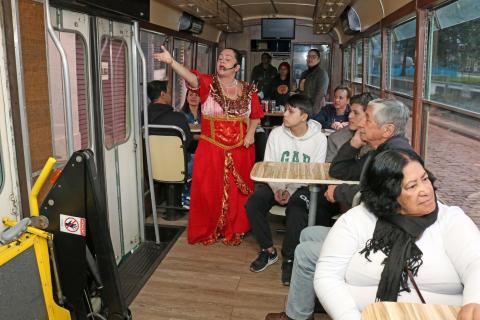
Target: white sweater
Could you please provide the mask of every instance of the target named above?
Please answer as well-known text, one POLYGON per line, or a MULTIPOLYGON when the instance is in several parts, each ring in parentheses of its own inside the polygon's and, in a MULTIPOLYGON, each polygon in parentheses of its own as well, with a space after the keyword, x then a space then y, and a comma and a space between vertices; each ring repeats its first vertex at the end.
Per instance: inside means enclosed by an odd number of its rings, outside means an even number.
MULTIPOLYGON (((366 241, 372 238, 377 218, 361 204, 341 216, 331 229, 323 245, 316 269, 314 281, 315 290, 320 301, 327 312, 335 320, 360 319, 362 310, 369 304, 374 302, 383 267, 382 262, 385 256, 382 252, 370 253, 370 263, 359 253, 365 246, 366 241)), ((416 244, 423 253, 423 263, 415 280, 426 302, 432 304, 464 305, 470 303, 480 303, 480 231, 467 215, 458 207, 450 207, 439 203, 439 209, 437 221, 426 229, 416 244)), ((401 292, 397 302, 406 302, 421 303, 411 283, 408 284, 412 292, 401 292)))
MULTIPOLYGON (((308 120, 308 131, 301 137, 297 137, 292 134, 290 130, 283 125, 272 130, 268 138, 264 157, 264 161, 281 162, 303 162, 310 163, 317 162, 321 163, 325 162, 327 147, 327 140, 325 136, 321 131, 321 124, 314 120, 308 120)), ((268 183, 274 192, 280 189, 284 189, 288 190, 291 196, 302 185, 298 184, 268 183)))

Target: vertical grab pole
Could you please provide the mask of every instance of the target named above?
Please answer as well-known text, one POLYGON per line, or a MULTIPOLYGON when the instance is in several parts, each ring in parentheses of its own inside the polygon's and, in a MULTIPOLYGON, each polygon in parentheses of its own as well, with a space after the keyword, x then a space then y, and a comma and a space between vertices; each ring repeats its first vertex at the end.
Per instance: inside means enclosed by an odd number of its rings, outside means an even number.
POLYGON ((51 21, 49 9, 49 0, 44 0, 44 9, 47 29, 48 33, 60 54, 63 70, 62 74, 63 76, 64 96, 65 104, 66 126, 67 136, 67 151, 68 153, 67 158, 73 154, 74 150, 73 124, 71 96, 70 77, 67 58, 64 50, 58 37, 56 36, 52 26, 51 21))
POLYGON ((146 59, 138 40, 138 36, 139 30, 137 20, 134 23, 134 30, 135 28, 134 36, 135 44, 139 53, 142 63, 142 83, 143 111, 144 137, 146 153, 148 173, 149 185, 151 198, 152 214, 154 226, 155 238, 155 242, 160 245, 160 240, 158 226, 155 194, 152 171, 150 150, 149 145, 148 113, 147 106, 147 86, 146 63, 146 59))

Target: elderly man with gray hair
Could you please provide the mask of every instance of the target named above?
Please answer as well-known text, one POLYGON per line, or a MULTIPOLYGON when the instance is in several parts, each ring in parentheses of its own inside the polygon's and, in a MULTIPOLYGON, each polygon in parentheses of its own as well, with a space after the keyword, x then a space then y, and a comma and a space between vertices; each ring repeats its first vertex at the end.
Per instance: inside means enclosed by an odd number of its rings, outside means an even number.
MULTIPOLYGON (((341 147, 332 162, 329 175, 342 180, 360 180, 363 175, 363 169, 376 152, 392 149, 412 149, 405 135, 406 126, 410 113, 409 109, 400 101, 393 99, 377 99, 371 101, 367 106, 365 123, 360 125, 353 137, 341 147), (363 156, 359 157, 360 149, 367 143, 374 149, 363 156)), ((322 226, 305 227, 300 236, 300 244, 296 246, 292 275, 285 313, 268 313, 265 320, 284 320, 293 319, 297 320, 312 319, 315 305, 315 294, 313 283, 315 268, 323 242, 330 228, 322 226)), ((350 185, 343 184, 336 186, 329 186, 324 194, 326 201, 343 203, 351 207, 354 196, 361 188, 357 185, 350 185)), ((318 208, 321 215, 322 208, 318 208)))

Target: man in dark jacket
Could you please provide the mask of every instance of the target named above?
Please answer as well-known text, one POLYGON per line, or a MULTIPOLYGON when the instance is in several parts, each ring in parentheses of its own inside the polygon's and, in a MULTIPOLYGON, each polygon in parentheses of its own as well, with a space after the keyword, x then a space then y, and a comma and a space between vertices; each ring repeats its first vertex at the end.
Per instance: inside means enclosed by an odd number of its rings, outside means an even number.
POLYGON ((148 83, 147 88, 147 94, 151 102, 148 106, 148 120, 149 124, 166 125, 172 125, 177 126, 184 131, 186 138, 185 144, 186 150, 191 151, 193 137, 186 118, 183 113, 177 112, 174 111, 170 101, 172 100, 170 90, 168 87, 168 81, 163 81, 155 80, 148 83))
MULTIPOLYGON (((193 159, 193 155, 195 147, 195 143, 192 143, 193 137, 187 119, 183 113, 174 111, 170 101, 172 100, 170 90, 168 87, 168 81, 163 81, 155 80, 148 83, 147 88, 147 94, 151 102, 148 106, 148 123, 151 125, 171 125, 179 127, 185 134, 185 140, 184 145, 187 152, 186 158, 187 162, 187 179, 190 180, 192 175, 193 159)), ((189 184, 188 183, 183 186, 182 199, 182 205, 187 209, 189 208, 190 194, 189 184)), ((155 133, 164 133, 167 135, 177 135, 173 132, 162 129, 149 128, 150 132, 155 133)))
MULTIPOLYGON (((355 134, 350 141, 342 146, 333 160, 329 173, 333 177, 344 180, 361 180, 365 163, 373 156, 374 152, 373 150, 362 157, 358 157, 359 150, 367 143, 378 152, 390 149, 412 149, 408 141, 405 136, 405 127, 409 117, 409 109, 400 101, 393 99, 377 99, 370 102, 366 111, 366 122, 355 134)), ((360 190, 359 185, 350 185, 342 184, 337 186, 329 186, 325 194, 328 201, 333 202, 343 203, 351 207, 354 195, 360 190)))
POLYGON ((320 53, 318 49, 309 49, 307 56, 307 63, 308 69, 303 72, 300 79, 299 86, 298 90, 302 93, 306 95, 312 100, 314 108, 314 114, 318 114, 320 110, 325 104, 325 98, 329 84, 329 77, 326 71, 320 67, 320 53))
MULTIPOLYGON (((348 142, 341 147, 333 161, 330 171, 331 175, 344 180, 359 180, 363 169, 366 163, 377 151, 391 149, 412 149, 404 135, 406 124, 409 117, 409 109, 399 101, 392 99, 378 99, 370 102, 367 108, 366 121, 348 142), (367 142, 374 149, 362 157, 358 158, 360 149, 367 142)), ((265 320, 274 320, 309 319, 314 312, 315 300, 315 294, 313 284, 316 263, 319 257, 321 247, 329 229, 321 226, 312 226, 303 230, 300 237, 300 243, 295 250, 295 256, 291 281, 285 313, 268 313, 265 320)), ((354 194, 359 190, 359 186, 339 185, 335 188, 330 185, 323 198, 320 194, 319 199, 327 199, 326 203, 330 201, 345 202, 351 206, 354 194)), ((320 200, 319 202, 319 211, 323 210, 320 200)))
POLYGON ((261 63, 255 66, 252 71, 251 76, 251 83, 255 83, 258 91, 262 99, 270 99, 272 95, 272 83, 274 79, 277 75, 277 69, 271 65, 272 56, 266 52, 261 55, 261 63))

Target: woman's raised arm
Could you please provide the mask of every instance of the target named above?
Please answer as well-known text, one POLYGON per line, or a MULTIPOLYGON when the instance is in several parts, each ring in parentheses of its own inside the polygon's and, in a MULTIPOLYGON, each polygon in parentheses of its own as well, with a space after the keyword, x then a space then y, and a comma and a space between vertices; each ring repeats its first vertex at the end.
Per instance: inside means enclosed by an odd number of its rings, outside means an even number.
POLYGON ((193 73, 187 68, 181 64, 174 60, 169 51, 163 46, 161 46, 162 52, 158 53, 154 53, 154 59, 158 61, 163 62, 170 65, 175 72, 188 83, 189 86, 193 88, 198 88, 199 84, 198 81, 197 76, 193 73))

